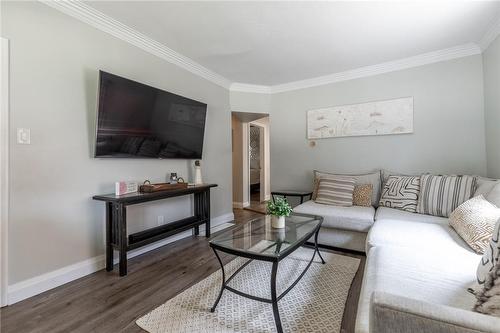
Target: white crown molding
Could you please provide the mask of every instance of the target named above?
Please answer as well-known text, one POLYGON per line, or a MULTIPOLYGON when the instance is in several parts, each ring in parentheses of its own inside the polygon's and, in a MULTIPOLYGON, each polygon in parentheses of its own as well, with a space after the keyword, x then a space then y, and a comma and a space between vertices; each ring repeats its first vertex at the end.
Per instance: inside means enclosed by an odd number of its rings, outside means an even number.
POLYGON ((271 86, 262 85, 258 85, 241 83, 234 83, 230 85, 230 90, 236 92, 258 93, 266 94, 270 94, 271 92, 271 86))
POLYGON ((411 57, 355 69, 314 78, 270 86, 249 85, 240 83, 233 83, 231 86, 231 91, 240 91, 258 93, 279 93, 318 86, 370 76, 416 67, 439 62, 474 55, 481 54, 481 49, 476 43, 469 43, 450 48, 431 52, 411 57))
POLYGON ((266 94, 272 94, 324 85, 339 82, 382 74, 468 56, 479 54, 500 34, 500 18, 491 24, 490 28, 478 45, 475 43, 471 43, 397 60, 313 78, 285 83, 271 86, 232 82, 228 79, 214 72, 158 42, 114 19, 77 0, 70 1, 66 0, 59 1, 47 0, 38 0, 41 2, 64 13, 142 49, 165 60, 231 91, 240 92, 266 94))
MULTIPOLYGON (((103 269, 105 266, 105 255, 100 255, 44 274, 8 286, 8 305, 10 305, 75 280, 103 269)), ((186 237, 191 237, 191 231, 186 231, 136 250, 131 251, 127 253, 127 258, 132 258, 155 249, 186 237)), ((230 222, 234 221, 234 213, 228 213, 211 219, 211 232, 215 232, 234 225, 230 222)), ((114 264, 118 264, 118 259, 115 257, 114 264)), ((200 230, 201 237, 204 235, 204 231, 200 230)))
POLYGON ((491 23, 487 31, 483 37, 481 39, 479 43, 480 46, 482 51, 486 50, 491 43, 496 39, 496 37, 500 35, 500 15, 498 18, 491 23))
POLYGON ((229 89, 231 81, 199 64, 193 60, 177 52, 116 20, 79 1, 63 1, 39 0, 40 2, 88 24, 93 27, 140 48, 145 51, 159 57, 188 71, 212 82, 224 88, 229 89))

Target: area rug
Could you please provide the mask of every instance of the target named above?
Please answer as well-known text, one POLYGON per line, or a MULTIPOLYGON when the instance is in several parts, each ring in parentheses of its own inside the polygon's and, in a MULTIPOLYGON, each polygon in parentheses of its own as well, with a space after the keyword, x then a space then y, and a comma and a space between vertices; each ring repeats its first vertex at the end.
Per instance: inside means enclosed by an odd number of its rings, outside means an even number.
MULTIPOLYGON (((219 270, 139 319, 135 322, 145 330, 152 333, 182 333, 217 332, 221 333, 244 332, 276 332, 272 309, 272 305, 248 299, 225 290, 215 312, 211 314, 210 309, 220 290, 222 276, 219 270)), ((327 263, 323 266, 317 256, 309 269, 296 286, 279 301, 279 309, 284 332, 340 332, 343 313, 349 290, 359 266, 359 259, 321 251, 327 263)), ((270 285, 271 263, 252 261, 228 284, 235 289, 261 297, 270 298, 270 285)), ((278 295, 288 287, 304 269, 312 256, 314 250, 301 247, 279 264, 277 279, 277 287, 278 295)), ((225 265, 227 277, 248 260, 243 258, 238 258, 225 265)))

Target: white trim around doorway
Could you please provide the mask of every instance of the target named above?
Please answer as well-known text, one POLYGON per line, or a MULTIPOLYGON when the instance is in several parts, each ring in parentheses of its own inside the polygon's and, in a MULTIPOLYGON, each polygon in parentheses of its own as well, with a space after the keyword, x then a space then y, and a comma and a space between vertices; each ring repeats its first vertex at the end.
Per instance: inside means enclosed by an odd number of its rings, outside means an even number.
POLYGON ((0 89, 0 99, 1 103, 0 108, 0 262, 0 306, 6 306, 8 303, 7 288, 8 290, 8 247, 9 187, 9 73, 9 40, 5 38, 1 37, 0 60, 1 65, 0 72, 1 76, 0 89))

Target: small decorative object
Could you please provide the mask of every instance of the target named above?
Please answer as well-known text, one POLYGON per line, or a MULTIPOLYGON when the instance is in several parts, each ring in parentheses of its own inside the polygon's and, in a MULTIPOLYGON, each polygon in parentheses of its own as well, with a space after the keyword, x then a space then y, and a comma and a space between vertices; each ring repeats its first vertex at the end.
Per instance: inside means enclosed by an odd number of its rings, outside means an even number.
POLYGON ((171 173, 170 178, 170 184, 177 184, 178 180, 177 173, 171 173))
POLYGON ((195 179, 194 181, 195 185, 199 185, 203 184, 202 177, 201 169, 201 165, 199 160, 196 160, 195 163, 195 179))
POLYGON ((121 195, 136 192, 138 191, 138 184, 135 182, 131 182, 121 181, 115 183, 115 195, 121 195))
POLYGON ((290 205, 285 198, 276 198, 274 202, 270 200, 267 205, 267 213, 272 215, 271 224, 273 228, 285 228, 285 217, 290 215, 292 209, 290 205))
POLYGON ((153 184, 148 180, 144 181, 143 185, 139 186, 139 191, 143 193, 152 193, 162 191, 178 190, 187 188, 188 184, 183 181, 179 180, 183 178, 179 178, 177 183, 176 184, 168 183, 161 183, 153 184))

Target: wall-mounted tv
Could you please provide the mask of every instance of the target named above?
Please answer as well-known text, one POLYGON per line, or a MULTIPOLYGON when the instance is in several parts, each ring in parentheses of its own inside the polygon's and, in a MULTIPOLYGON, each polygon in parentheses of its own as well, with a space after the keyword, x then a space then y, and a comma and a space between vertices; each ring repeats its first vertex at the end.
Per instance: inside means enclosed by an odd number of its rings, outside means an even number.
POLYGON ((96 133, 95 157, 103 158, 107 157, 118 158, 152 158, 201 159, 202 153, 207 104, 193 100, 106 72, 99 71, 99 94, 96 133))

